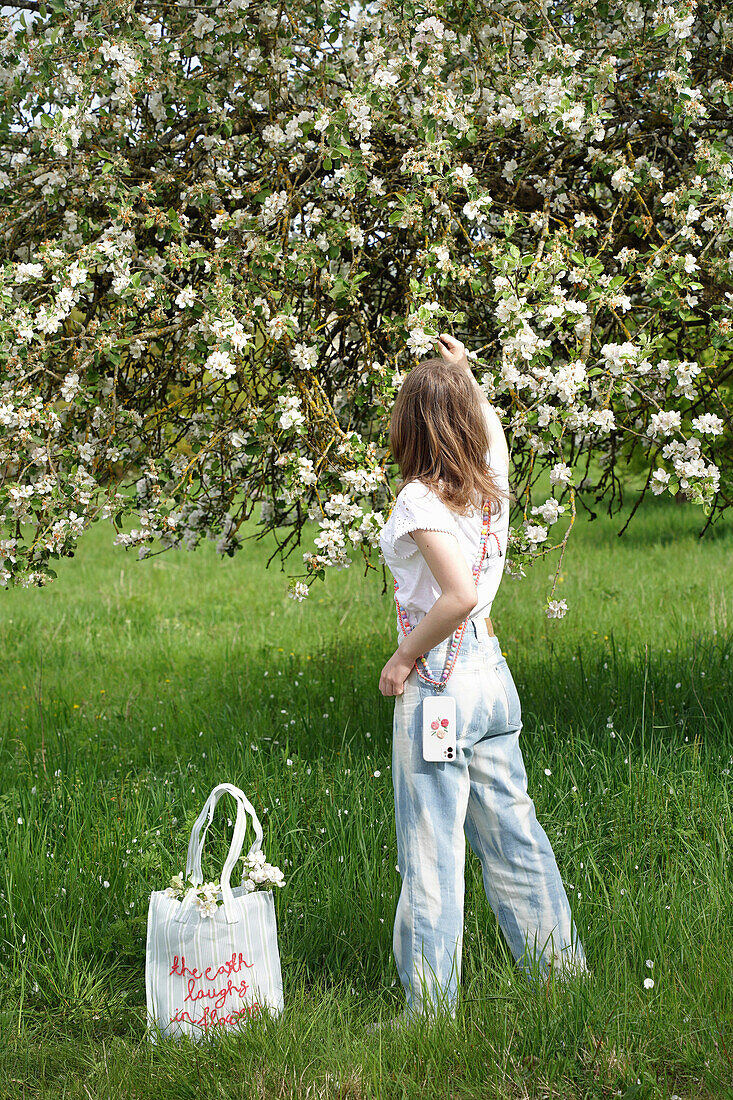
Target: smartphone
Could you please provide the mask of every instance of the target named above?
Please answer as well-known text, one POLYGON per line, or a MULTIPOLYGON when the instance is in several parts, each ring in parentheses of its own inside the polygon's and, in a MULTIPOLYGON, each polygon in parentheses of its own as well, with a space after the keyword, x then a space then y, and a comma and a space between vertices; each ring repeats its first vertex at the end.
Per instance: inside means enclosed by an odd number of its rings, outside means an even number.
POLYGON ((430 696, 422 701, 423 758, 425 761, 440 762, 454 760, 456 753, 456 702, 454 697, 430 696))

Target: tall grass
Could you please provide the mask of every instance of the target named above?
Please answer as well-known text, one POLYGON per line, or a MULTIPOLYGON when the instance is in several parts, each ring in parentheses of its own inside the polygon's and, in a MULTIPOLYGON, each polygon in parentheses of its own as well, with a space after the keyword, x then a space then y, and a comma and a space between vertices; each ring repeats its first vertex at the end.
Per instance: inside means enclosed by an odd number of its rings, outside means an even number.
MULTIPOLYGON (((559 586, 571 609, 563 622, 547 621, 541 607, 553 563, 540 564, 521 582, 505 577, 492 616, 523 701, 522 747, 537 814, 553 845, 595 980, 534 988, 521 980, 482 890, 479 862, 468 856, 462 1007, 455 1025, 367 1035, 369 1021, 398 1012, 403 1002, 391 953, 392 922, 398 891, 390 763, 393 701, 378 692, 379 673, 397 643, 392 589, 359 565, 331 576, 301 605, 286 598, 286 578, 275 565, 264 569, 275 543, 253 540, 236 558, 219 560, 212 544, 141 560, 112 547, 109 526, 94 528, 48 589, 3 592, 0 825, 1 1096, 14 1097, 488 1097, 719 1097, 733 1095, 731 825, 733 591, 728 580, 733 531, 727 522, 699 541, 700 512, 654 500, 620 540, 614 536, 624 519, 579 520, 559 586), (266 858, 282 867, 289 883, 275 895, 287 1009, 281 1021, 256 1020, 242 1036, 219 1036, 211 1044, 169 1043, 153 1048, 145 1039, 144 943, 148 896, 183 867, 190 828, 212 786, 226 779, 244 788, 264 821, 266 858)), ((209 830, 203 873, 218 874, 229 840, 226 807, 209 830)))

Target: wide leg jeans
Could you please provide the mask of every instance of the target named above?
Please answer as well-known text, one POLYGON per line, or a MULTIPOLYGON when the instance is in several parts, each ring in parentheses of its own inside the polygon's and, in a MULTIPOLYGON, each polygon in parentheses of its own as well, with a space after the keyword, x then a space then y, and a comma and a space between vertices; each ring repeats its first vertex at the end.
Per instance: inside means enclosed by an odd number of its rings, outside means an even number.
MULTIPOLYGON (((485 893, 515 960, 530 981, 550 969, 587 973, 586 961, 551 845, 535 814, 519 740, 522 727, 520 699, 497 638, 489 636, 484 619, 468 622, 458 657, 444 693, 456 698, 457 750, 453 762, 425 762, 422 756, 422 700, 437 693, 412 670, 401 695, 394 697, 393 773, 399 870, 402 880, 393 933, 393 948, 399 975, 406 994, 408 1015, 438 1008, 455 1014, 460 980, 464 914, 465 837, 481 861, 485 893)), ((425 654, 430 676, 440 680, 450 638, 425 654)))

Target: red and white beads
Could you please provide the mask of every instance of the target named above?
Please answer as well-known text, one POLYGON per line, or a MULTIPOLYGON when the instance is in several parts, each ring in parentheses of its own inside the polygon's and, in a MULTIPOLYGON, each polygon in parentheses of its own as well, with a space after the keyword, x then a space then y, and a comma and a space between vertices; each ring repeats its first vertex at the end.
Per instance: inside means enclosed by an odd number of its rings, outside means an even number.
MULTIPOLYGON (((443 692, 454 667, 462 641, 468 621, 466 618, 453 634, 448 650, 441 680, 435 680, 430 676, 424 655, 420 656, 415 663, 418 674, 423 680, 431 684, 437 692, 443 692), (422 663, 427 675, 423 675, 418 666, 418 661, 422 663)), ((478 578, 486 552, 490 533, 491 515, 490 501, 484 501, 483 513, 482 537, 477 560, 473 567, 473 576, 478 588, 478 578)), ((405 637, 411 632, 413 628, 407 619, 397 597, 398 586, 396 578, 394 582, 395 598, 399 624, 405 637)))

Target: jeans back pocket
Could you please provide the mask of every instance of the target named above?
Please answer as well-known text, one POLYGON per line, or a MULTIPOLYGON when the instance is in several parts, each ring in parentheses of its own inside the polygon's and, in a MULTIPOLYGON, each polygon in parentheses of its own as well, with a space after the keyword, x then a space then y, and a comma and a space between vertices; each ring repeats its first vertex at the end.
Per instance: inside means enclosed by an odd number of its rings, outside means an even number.
POLYGON ((506 706, 506 713, 507 731, 514 731, 522 728, 521 709, 521 702, 510 670, 505 659, 491 667, 500 686, 506 706))

